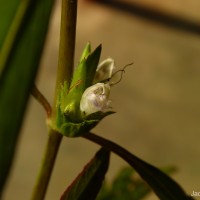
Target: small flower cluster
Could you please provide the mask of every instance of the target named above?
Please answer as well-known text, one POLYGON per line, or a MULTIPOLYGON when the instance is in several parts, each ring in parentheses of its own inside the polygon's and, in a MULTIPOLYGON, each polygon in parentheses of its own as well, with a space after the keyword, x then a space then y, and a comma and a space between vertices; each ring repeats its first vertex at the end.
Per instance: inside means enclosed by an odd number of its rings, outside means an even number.
POLYGON ((95 127, 103 118, 109 115, 115 113, 110 110, 110 105, 111 101, 109 100, 110 90, 112 85, 111 80, 114 75, 114 59, 108 58, 99 64, 98 65, 101 53, 101 44, 93 51, 91 51, 91 45, 88 43, 84 49, 77 67, 74 71, 71 81, 69 83, 65 82, 61 86, 58 97, 57 102, 57 114, 55 118, 51 123, 51 127, 58 131, 62 134, 68 137, 77 137, 81 135, 95 127))

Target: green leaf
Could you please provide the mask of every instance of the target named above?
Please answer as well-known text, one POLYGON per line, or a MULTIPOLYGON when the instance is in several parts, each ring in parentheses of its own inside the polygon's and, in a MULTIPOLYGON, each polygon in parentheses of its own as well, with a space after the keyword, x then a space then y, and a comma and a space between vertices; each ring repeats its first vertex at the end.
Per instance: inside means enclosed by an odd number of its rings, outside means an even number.
POLYGON ((98 200, 108 200, 106 199, 113 200, 127 200, 125 199, 132 200, 139 200, 145 197, 151 191, 150 189, 144 181, 136 174, 134 169, 129 167, 128 167, 121 169, 121 170, 113 181, 111 186, 110 188, 108 184, 107 188, 105 185, 102 189, 103 189, 97 199, 98 200))
POLYGON ((15 16, 16 11, 18 7, 19 3, 20 0, 13 0, 11 4, 11 2, 5 2, 4 0, 0 0, 0 16, 1 16, 0 20, 1 24, 0 29, 0 49, 2 52, 2 46, 8 33, 8 31, 10 28, 13 21, 13 19, 15 16))
POLYGON ((113 193, 116 200, 125 199, 134 200, 138 199, 137 200, 141 199, 147 195, 150 191, 150 188, 136 175, 135 170, 132 169, 127 167, 122 170, 116 178, 113 183, 112 192, 113 193))
POLYGON ((166 174, 162 172, 162 171, 150 164, 144 161, 133 155, 132 156, 128 161, 129 163, 140 175, 149 185, 154 191, 161 200, 175 200, 179 199, 183 200, 187 200, 191 199, 190 197, 186 195, 182 188, 172 179, 166 174))
POLYGON ((109 165, 109 162, 110 152, 106 150, 102 147, 96 154, 94 158, 87 164, 83 170, 74 181, 67 189, 64 193, 61 198, 61 200, 94 200, 96 197, 100 189, 109 165))
MULTIPOLYGON (((112 182, 112 185, 108 184, 103 186, 103 187, 97 199, 100 200, 108 200, 106 199, 113 200, 127 200, 125 199, 132 200, 138 200, 143 199, 147 195, 149 194, 151 190, 149 186, 141 179, 133 168, 129 167, 123 167, 112 182)), ((175 168, 170 167, 162 169, 166 172, 170 173, 174 172, 175 168)))
POLYGON ((2 18, 0 19, 3 19, 4 23, 2 23, 0 38, 0 45, 1 49, 0 54, 0 74, 1 76, 2 72, 6 66, 6 62, 8 62, 8 60, 14 46, 15 41, 17 38, 18 34, 20 34, 20 28, 22 25, 24 21, 23 19, 24 19, 27 13, 28 8, 31 4, 31 2, 30 0, 24 1, 21 3, 20 3, 15 0, 13 3, 13 4, 4 3, 0 4, 3 5, 1 8, 4 8, 4 5, 6 5, 8 6, 5 6, 8 13, 5 13, 5 10, 1 10, 2 17, 7 17, 6 19, 2 18))
POLYGON ((1 27, 2 31, 0 35, 0 45, 1 50, 0 55, 0 100, 0 171, 0 193, 1 195, 6 178, 7 178, 12 161, 21 124, 26 105, 36 74, 46 35, 50 15, 53 4, 53 0, 42 0, 44 1, 37 0, 33 1, 23 0, 14 0, 10 1, 1 1, 0 15, 0 19, 3 24, 1 27), (3 11, 4 7, 7 13, 4 17, 5 12, 3 11))
POLYGON ((154 191, 158 197, 162 200, 178 200, 176 199, 187 200, 192 199, 191 197, 187 195, 181 187, 171 178, 160 170, 154 166, 144 161, 128 151, 119 145, 113 142, 103 138, 97 135, 88 132, 81 136, 100 145, 113 152, 119 156, 132 166, 146 182, 154 191))

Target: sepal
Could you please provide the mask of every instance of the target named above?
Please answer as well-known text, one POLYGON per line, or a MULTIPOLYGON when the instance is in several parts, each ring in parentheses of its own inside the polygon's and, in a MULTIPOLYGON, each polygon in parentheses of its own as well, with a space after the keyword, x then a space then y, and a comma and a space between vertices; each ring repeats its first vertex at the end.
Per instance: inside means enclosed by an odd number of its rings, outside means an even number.
POLYGON ((64 121, 60 124, 59 128, 57 125, 57 131, 61 133, 63 135, 69 137, 78 137, 89 131, 97 125, 103 118, 107 116, 115 113, 116 112, 109 111, 107 112, 97 112, 92 114, 88 116, 80 122, 77 122, 71 121, 71 119, 66 116, 62 116, 64 117, 60 119, 64 121))
POLYGON ((79 63, 77 67, 74 72, 73 76, 69 89, 66 88, 65 83, 64 86, 61 86, 60 97, 59 101, 61 104, 61 111, 66 115, 71 116, 69 117, 76 121, 80 121, 81 119, 81 113, 79 108, 82 95, 86 88, 90 86, 92 84, 96 71, 97 66, 100 58, 101 50, 101 45, 100 45, 91 53, 91 48, 89 43, 88 43, 85 48, 82 55, 79 63))

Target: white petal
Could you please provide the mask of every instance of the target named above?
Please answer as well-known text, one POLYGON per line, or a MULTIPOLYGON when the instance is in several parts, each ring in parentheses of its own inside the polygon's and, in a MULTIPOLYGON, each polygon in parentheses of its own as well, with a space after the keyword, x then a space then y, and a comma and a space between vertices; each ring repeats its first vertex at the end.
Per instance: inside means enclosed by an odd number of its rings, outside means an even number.
POLYGON ((109 105, 111 101, 109 100, 110 88, 109 84, 100 83, 96 83, 98 84, 93 85, 85 90, 82 96, 80 103, 80 110, 87 115, 100 111, 104 111, 109 108, 109 105))
POLYGON ((94 83, 100 82, 108 79, 111 78, 114 68, 114 60, 112 58, 108 58, 106 59, 100 63, 97 67, 96 74, 95 73, 94 83))

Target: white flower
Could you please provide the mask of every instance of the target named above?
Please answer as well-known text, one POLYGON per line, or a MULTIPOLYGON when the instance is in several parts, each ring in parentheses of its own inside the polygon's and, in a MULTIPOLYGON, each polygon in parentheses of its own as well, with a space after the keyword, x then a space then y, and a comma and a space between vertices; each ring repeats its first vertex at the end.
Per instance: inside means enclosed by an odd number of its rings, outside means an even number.
POLYGON ((94 83, 95 83, 107 80, 108 79, 110 79, 113 73, 114 67, 115 69, 114 64, 114 60, 112 58, 108 58, 106 59, 100 63, 97 67, 96 74, 95 73, 94 83))
POLYGON ((96 112, 101 111, 103 112, 104 111, 109 108, 110 108, 109 105, 111 102, 108 98, 109 98, 110 90, 110 86, 111 85, 102 83, 98 83, 96 84, 91 86, 86 89, 83 94, 80 103, 80 109, 85 115, 89 115, 96 112))

